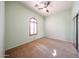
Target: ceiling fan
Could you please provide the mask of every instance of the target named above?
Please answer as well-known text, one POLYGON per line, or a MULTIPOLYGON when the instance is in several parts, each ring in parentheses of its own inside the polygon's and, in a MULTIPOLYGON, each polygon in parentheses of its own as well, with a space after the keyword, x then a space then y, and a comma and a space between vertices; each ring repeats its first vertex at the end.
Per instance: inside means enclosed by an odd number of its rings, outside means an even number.
POLYGON ((49 11, 47 8, 50 4, 52 2, 48 1, 41 1, 43 2, 39 2, 39 4, 35 4, 35 8, 36 6, 39 10, 43 9, 46 9, 46 12, 50 12, 49 11), (40 7, 40 4, 44 6, 42 7, 40 7))

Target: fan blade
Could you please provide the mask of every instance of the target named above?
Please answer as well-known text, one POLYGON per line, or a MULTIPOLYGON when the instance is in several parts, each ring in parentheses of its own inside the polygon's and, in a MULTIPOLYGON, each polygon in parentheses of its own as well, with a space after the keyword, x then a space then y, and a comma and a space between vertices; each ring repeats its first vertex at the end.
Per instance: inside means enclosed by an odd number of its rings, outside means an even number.
POLYGON ((37 8, 40 9, 44 9, 42 8, 37 8))
POLYGON ((50 4, 50 1, 48 1, 47 6, 50 4))
POLYGON ((46 2, 44 8, 46 8, 50 5, 50 1, 47 1, 47 4, 46 2))
POLYGON ((35 7, 38 7, 38 4, 36 4, 35 7))

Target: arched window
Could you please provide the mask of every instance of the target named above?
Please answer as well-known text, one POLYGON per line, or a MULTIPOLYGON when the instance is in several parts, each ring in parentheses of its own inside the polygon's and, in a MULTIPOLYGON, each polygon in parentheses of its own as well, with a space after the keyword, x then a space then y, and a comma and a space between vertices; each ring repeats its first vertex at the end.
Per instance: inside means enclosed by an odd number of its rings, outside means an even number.
POLYGON ((30 19, 30 25, 29 29, 30 29, 29 33, 30 37, 32 35, 36 35, 37 33, 37 20, 33 17, 31 18, 30 19))

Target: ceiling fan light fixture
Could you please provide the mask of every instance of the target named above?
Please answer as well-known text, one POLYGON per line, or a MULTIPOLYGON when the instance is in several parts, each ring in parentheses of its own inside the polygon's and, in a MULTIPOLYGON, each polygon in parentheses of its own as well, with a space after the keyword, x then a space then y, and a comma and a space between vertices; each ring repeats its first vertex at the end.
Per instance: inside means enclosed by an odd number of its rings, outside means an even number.
POLYGON ((35 7, 36 7, 40 10, 45 10, 45 12, 49 12, 50 11, 46 8, 50 5, 50 1, 43 1, 39 2, 39 4, 36 4, 35 7))

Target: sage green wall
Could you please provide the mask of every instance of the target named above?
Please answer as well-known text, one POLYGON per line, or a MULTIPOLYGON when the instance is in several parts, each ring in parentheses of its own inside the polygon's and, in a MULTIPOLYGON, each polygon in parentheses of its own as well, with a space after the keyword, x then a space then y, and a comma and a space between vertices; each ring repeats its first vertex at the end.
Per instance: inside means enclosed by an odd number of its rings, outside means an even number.
POLYGON ((3 11, 5 10, 4 6, 5 8, 4 4, 6 4, 2 1, 0 1, 0 58, 4 57, 4 28, 5 30, 4 26, 5 28, 4 22, 5 24, 4 15, 5 12, 3 11))
POLYGON ((36 39, 40 38, 44 36, 44 26, 43 28, 44 24, 43 21, 44 23, 43 17, 39 15, 33 11, 25 7, 19 3, 17 2, 5 2, 5 12, 6 26, 5 33, 6 31, 5 36, 5 43, 6 47, 5 45, 6 49, 6 50, 17 46, 21 45, 25 43, 30 42, 36 39), (31 17, 35 17, 37 19, 38 23, 38 35, 30 36, 29 35, 29 18, 31 17))
POLYGON ((72 19, 75 15, 76 16, 77 13, 79 13, 79 1, 74 1, 73 7, 72 10, 72 19))
POLYGON ((50 38, 57 39, 65 41, 72 42, 73 41, 72 36, 72 24, 73 20, 71 18, 72 12, 71 14, 72 10, 71 12, 72 9, 68 9, 70 10, 66 10, 55 14, 49 15, 51 16, 46 17, 45 24, 46 29, 45 27, 46 31, 45 29, 46 35, 49 39, 50 38))

